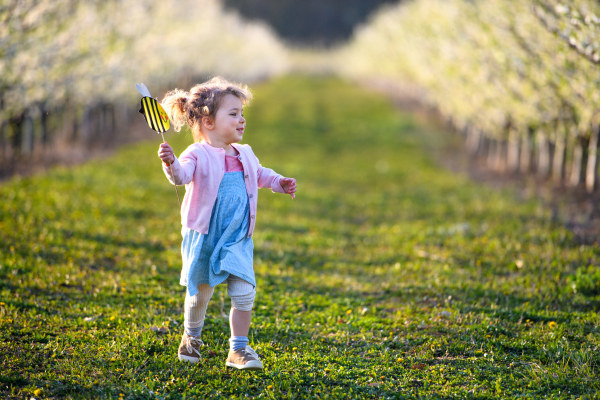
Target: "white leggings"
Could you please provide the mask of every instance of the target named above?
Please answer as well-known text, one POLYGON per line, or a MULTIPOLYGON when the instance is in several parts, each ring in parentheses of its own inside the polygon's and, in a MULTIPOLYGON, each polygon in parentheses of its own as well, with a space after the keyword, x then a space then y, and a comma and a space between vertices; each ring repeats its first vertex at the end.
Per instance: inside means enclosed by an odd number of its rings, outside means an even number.
MULTIPOLYGON (((187 293, 185 300, 185 315, 184 327, 187 330, 197 330, 203 326, 208 303, 214 291, 214 287, 211 288, 208 284, 200 284, 198 287, 198 293, 190 297, 187 293)), ((253 285, 238 277, 230 274, 226 281, 228 285, 227 291, 232 303, 232 307, 240 311, 251 311, 253 306, 256 291, 253 285)))

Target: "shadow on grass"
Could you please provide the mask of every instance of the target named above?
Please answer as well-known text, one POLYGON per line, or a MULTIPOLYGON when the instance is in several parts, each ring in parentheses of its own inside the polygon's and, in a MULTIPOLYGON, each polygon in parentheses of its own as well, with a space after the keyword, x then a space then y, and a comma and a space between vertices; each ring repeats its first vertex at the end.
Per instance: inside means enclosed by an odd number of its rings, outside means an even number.
POLYGON ((70 234, 75 235, 80 239, 86 240, 102 244, 107 245, 137 249, 145 249, 154 252, 160 252, 165 250, 165 246, 159 241, 140 240, 124 239, 112 235, 96 234, 92 234, 85 232, 69 232, 70 234))

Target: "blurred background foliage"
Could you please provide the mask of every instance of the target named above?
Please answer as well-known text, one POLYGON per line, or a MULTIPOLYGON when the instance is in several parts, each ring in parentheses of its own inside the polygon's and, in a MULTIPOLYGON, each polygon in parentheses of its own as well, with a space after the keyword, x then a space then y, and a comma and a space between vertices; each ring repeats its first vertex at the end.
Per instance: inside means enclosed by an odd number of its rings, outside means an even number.
POLYGON ((21 1, 11 0, 0 5, 0 175, 13 175, 17 164, 34 160, 51 162, 83 153, 88 149, 111 145, 121 138, 132 136, 131 124, 136 115, 138 93, 132 89, 135 82, 145 82, 159 99, 166 90, 176 86, 185 88, 214 74, 250 83, 285 73, 330 73, 363 82, 381 82, 391 94, 435 109, 465 140, 465 152, 482 157, 493 170, 548 179, 563 187, 584 187, 591 193, 598 187, 598 102, 600 98, 599 2, 588 0, 526 0, 518 2, 503 0, 476 1, 458 0, 369 1, 215 0, 169 2, 156 0, 90 1, 66 0, 21 1))
POLYGON ((146 82, 154 96, 160 97, 170 86, 179 85, 186 87, 201 77, 218 74, 245 81, 260 79, 285 70, 287 49, 265 24, 246 22, 236 14, 224 11, 220 2, 216 0, 165 2, 150 0, 89 1, 67 0, 4 1, 0 7, 0 171, 10 175, 16 162, 23 158, 27 160, 45 158, 47 146, 61 142, 71 150, 74 145, 82 143, 84 147, 101 146, 117 140, 119 135, 125 135, 136 111, 139 96, 134 87, 135 82, 146 82))
POLYGON ((357 30, 350 44, 344 48, 340 69, 350 76, 366 78, 378 77, 400 85, 399 91, 411 93, 420 100, 435 107, 449 123, 465 136, 468 152, 485 156, 491 169, 503 172, 533 173, 543 180, 551 176, 555 183, 576 186, 583 184, 590 193, 597 187, 598 110, 600 74, 599 25, 600 5, 597 1, 575 0, 568 1, 542 0, 506 1, 418 0, 383 10, 367 25, 357 30))

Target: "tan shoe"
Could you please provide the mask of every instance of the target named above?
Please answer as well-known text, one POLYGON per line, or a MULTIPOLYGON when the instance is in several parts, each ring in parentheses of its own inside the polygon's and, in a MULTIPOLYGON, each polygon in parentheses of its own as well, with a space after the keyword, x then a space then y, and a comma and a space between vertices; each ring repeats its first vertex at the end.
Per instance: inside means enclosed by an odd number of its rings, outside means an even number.
POLYGON ((184 332, 181 343, 178 350, 178 356, 179 360, 183 361, 187 361, 193 363, 197 363, 201 357, 199 349, 205 344, 197 337, 189 336, 184 332))
POLYGON ((227 366, 242 370, 263 370, 263 365, 259 358, 258 354, 249 346, 246 346, 245 348, 238 350, 234 352, 230 350, 226 364, 227 366))

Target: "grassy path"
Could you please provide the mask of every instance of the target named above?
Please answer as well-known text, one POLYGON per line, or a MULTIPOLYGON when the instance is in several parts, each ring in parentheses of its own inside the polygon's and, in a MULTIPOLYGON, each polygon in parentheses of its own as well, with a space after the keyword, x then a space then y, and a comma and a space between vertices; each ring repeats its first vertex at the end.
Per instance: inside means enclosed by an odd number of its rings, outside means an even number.
MULTIPOLYGON (((175 356, 182 332, 184 288, 177 284, 180 270, 180 223, 175 193, 163 175, 156 155, 159 139, 125 148, 109 159, 94 161, 71 170, 57 169, 40 176, 10 181, 0 187, 0 395, 4 398, 204 398, 208 397, 239 398, 475 398, 513 397, 542 398, 598 398, 600 355, 598 246, 577 245, 568 230, 551 224, 545 210, 537 202, 516 203, 511 194, 481 187, 436 166, 426 148, 430 130, 397 111, 383 97, 332 79, 285 78, 255 87, 255 103, 247 109, 248 125, 246 138, 263 164, 298 180, 297 200, 261 190, 255 242, 255 268, 259 287, 250 339, 267 366, 263 373, 241 373, 224 369, 229 328, 221 313, 230 306, 224 287, 218 287, 209 308, 204 335, 204 362, 194 366, 179 363, 175 356)), ((190 142, 190 137, 168 133, 169 140, 179 154, 190 142)))

